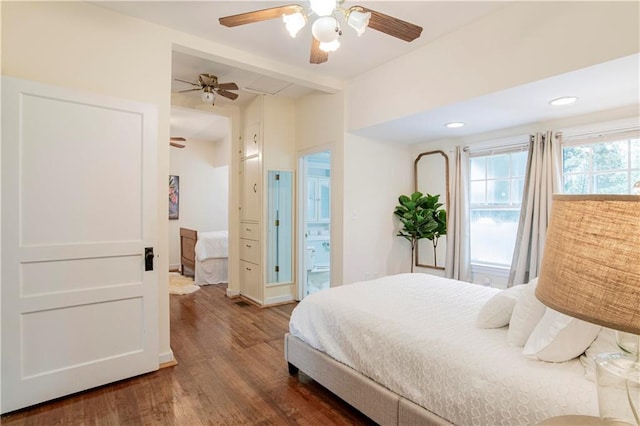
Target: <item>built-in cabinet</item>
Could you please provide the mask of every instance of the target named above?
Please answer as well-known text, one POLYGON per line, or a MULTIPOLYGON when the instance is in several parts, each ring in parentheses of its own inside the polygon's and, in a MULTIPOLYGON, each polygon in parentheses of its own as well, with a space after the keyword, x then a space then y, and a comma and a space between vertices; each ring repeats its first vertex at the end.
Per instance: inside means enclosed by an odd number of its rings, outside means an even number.
POLYGON ((307 181, 307 222, 330 222, 330 179, 326 177, 309 177, 307 181))
MULTIPOLYGON (((240 204, 239 208, 240 222, 240 263, 240 294, 245 297, 261 305, 269 305, 294 300, 296 292, 295 282, 290 280, 283 282, 268 282, 266 268, 269 248, 268 238, 273 232, 269 233, 268 196, 263 192, 267 185, 267 178, 269 170, 295 171, 294 121, 295 117, 293 101, 281 98, 262 96, 256 97, 243 111, 243 124, 242 139, 239 143, 240 163, 240 204)), ((289 252, 294 253, 293 246, 289 252)), ((295 239, 291 237, 291 245, 295 239)), ((293 224, 287 224, 293 229, 293 224)))

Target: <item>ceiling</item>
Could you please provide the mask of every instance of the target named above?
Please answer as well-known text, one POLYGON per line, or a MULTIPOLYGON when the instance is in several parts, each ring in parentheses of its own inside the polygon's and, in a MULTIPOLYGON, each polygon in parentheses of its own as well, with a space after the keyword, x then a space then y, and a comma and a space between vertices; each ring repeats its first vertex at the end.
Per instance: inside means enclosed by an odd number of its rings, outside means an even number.
MULTIPOLYGON (((437 38, 453 31, 503 7, 509 2, 455 1, 348 1, 346 6, 358 4, 424 27, 421 37, 409 43, 370 29, 359 38, 349 26, 343 27, 340 49, 330 54, 328 62, 321 64, 309 64, 310 25, 306 26, 294 40, 288 35, 281 20, 277 19, 230 28, 218 24, 219 17, 288 4, 288 1, 138 1, 93 2, 99 6, 161 25, 261 57, 267 63, 296 74, 305 74, 309 83, 329 78, 342 82, 421 47, 437 38)), ((635 104, 639 102, 640 54, 443 107, 357 131, 361 135, 377 139, 406 143, 424 142, 449 137, 458 137, 635 104), (548 100, 565 95, 579 96, 577 104, 562 108, 548 106, 548 100), (451 121, 465 121, 466 127, 448 130, 443 124, 451 121)), ((244 104, 258 93, 295 98, 323 89, 325 85, 308 83, 281 73, 267 72, 256 67, 240 66, 208 57, 178 51, 173 54, 172 73, 174 78, 196 82, 199 73, 217 74, 220 82, 236 82, 240 89, 235 104, 244 104)), ((190 89, 189 84, 173 81, 172 92, 190 89)), ((233 102, 219 96, 215 104, 233 102)), ((200 92, 188 92, 188 96, 198 97, 200 92)))

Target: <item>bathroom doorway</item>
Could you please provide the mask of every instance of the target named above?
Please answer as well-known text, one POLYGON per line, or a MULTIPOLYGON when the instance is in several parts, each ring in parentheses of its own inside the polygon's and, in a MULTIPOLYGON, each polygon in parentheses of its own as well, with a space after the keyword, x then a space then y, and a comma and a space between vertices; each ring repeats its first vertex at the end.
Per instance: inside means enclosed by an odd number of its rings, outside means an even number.
POLYGON ((300 187, 299 206, 301 231, 299 234, 302 240, 299 245, 301 252, 299 256, 301 260, 300 275, 300 300, 310 294, 330 287, 331 215, 331 156, 330 151, 323 151, 300 157, 299 189, 300 187))

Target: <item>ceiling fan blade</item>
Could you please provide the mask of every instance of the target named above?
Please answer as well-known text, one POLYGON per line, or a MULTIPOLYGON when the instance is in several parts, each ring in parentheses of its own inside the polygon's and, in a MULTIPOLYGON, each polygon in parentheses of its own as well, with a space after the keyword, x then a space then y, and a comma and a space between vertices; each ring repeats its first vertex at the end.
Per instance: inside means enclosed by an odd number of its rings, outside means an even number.
POLYGON ((170 146, 172 146, 178 148, 185 148, 185 145, 183 144, 178 143, 174 142, 170 142, 170 146))
POLYGON ((170 141, 175 142, 184 142, 187 140, 183 137, 170 137, 170 141))
POLYGON ((191 84, 191 85, 200 87, 201 85, 197 83, 195 83, 188 81, 175 78, 173 79, 176 81, 182 82, 186 83, 191 84))
POLYGON ((217 87, 222 90, 238 90, 239 88, 235 82, 231 82, 233 83, 219 83, 217 87))
POLYGON ((229 92, 225 90, 220 89, 216 91, 218 94, 229 99, 234 100, 238 98, 238 94, 231 92, 229 92))
POLYGON ((315 64, 320 64, 326 62, 328 59, 328 53, 320 49, 320 42, 316 38, 312 36, 312 42, 310 54, 310 63, 315 64))
POLYGON ((196 88, 194 89, 190 89, 178 91, 178 93, 182 93, 187 92, 196 91, 203 90, 200 88, 196 88))
POLYGON ((411 42, 420 36, 423 29, 419 26, 385 14, 376 11, 362 6, 354 6, 349 9, 352 10, 357 10, 371 13, 368 27, 408 42, 411 42))
POLYGON ((292 4, 293 5, 288 5, 254 11, 219 18, 220 24, 227 27, 231 27, 278 18, 280 18, 284 15, 292 14, 304 9, 300 5, 292 4))

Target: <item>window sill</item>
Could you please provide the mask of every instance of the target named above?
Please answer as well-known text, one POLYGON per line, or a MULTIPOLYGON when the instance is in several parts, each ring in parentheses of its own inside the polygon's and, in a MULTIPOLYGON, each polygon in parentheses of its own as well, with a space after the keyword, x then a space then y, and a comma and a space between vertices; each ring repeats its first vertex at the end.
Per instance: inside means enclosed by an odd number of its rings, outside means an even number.
POLYGON ((510 267, 501 265, 497 265, 477 263, 471 263, 471 270, 472 274, 485 274, 503 278, 508 278, 510 273, 510 267))

